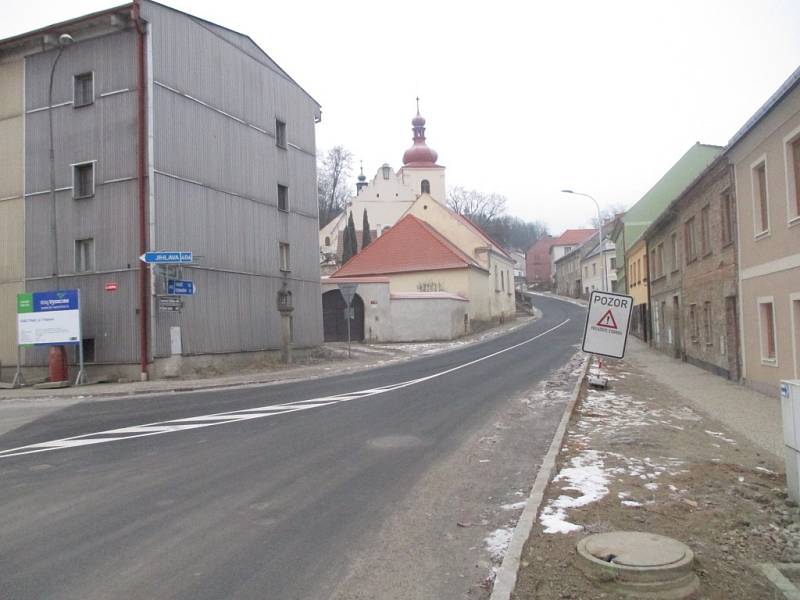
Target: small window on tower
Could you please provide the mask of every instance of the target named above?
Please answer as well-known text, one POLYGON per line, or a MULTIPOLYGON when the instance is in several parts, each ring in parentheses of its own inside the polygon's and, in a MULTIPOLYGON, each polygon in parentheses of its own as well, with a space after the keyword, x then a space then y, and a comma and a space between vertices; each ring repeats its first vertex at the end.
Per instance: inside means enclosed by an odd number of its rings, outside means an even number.
POLYGON ((421 193, 425 193, 429 194, 430 192, 430 184, 428 180, 422 180, 421 183, 421 193))
POLYGON ((384 180, 388 180, 390 178, 391 168, 388 164, 384 164, 382 167, 382 175, 384 180))

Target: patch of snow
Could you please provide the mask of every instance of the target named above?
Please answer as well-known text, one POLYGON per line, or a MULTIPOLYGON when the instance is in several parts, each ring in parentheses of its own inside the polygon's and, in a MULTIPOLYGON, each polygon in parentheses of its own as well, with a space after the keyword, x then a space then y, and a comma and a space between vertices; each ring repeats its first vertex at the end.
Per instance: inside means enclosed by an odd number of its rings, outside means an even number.
POLYGON ((622 500, 621 504, 625 506, 632 507, 640 507, 643 505, 640 502, 631 500, 622 500))
POLYGON ((513 532, 511 528, 501 528, 494 531, 484 539, 487 550, 493 559, 498 562, 501 561, 510 543, 513 532))
POLYGON ((511 511, 523 509, 526 505, 528 501, 523 501, 519 502, 501 505, 501 510, 511 511))
POLYGON ((647 489, 651 491, 656 491, 659 487, 658 483, 650 482, 652 483, 648 483, 643 486, 647 489))
POLYGON ((766 468, 759 466, 755 466, 755 470, 763 472, 769 474, 774 475, 777 473, 776 472, 766 468))
POLYGON ((732 439, 725 437, 724 433, 720 432, 716 432, 708 430, 705 430, 705 433, 715 438, 735 445, 736 441, 732 439))
POLYGON ((594 450, 589 450, 572 458, 569 466, 561 470, 552 482, 565 481, 568 485, 561 486, 563 491, 579 492, 579 496, 562 495, 549 503, 541 512, 540 521, 544 528, 544 533, 564 533, 581 530, 582 526, 571 523, 566 520, 566 509, 582 507, 598 500, 608 494, 609 477, 604 468, 604 464, 600 453, 594 450))

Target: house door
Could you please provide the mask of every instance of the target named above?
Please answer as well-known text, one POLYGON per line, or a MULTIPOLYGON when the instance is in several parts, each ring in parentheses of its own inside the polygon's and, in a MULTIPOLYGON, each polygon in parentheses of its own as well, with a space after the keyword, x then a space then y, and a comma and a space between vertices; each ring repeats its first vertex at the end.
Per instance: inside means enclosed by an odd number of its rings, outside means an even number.
MULTIPOLYGON (((336 289, 323 293, 323 313, 324 341, 347 341, 347 323, 345 319, 345 302, 340 291, 336 289)), ((355 294, 351 306, 355 315, 350 324, 352 341, 364 341, 364 303, 360 296, 355 294)))
POLYGON ((673 338, 673 344, 674 357, 679 359, 682 358, 682 343, 681 328, 680 309, 680 305, 678 296, 673 296, 672 318, 673 338))
POLYGON ((739 330, 738 323, 737 298, 735 296, 725 297, 726 331, 726 350, 728 366, 729 379, 735 381, 739 381, 739 368, 738 351, 739 345, 738 334, 739 330))

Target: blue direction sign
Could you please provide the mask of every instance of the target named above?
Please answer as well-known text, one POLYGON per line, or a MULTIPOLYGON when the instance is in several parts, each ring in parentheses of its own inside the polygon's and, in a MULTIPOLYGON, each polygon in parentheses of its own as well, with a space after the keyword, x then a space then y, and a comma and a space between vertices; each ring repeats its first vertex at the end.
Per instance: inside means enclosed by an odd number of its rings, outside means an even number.
POLYGON ((139 257, 140 261, 149 264, 188 264, 193 262, 193 253, 190 251, 155 251, 153 252, 147 252, 139 257))
POLYGON ((167 282, 167 293, 171 295, 195 295, 195 287, 193 281, 183 280, 177 280, 169 279, 167 282))

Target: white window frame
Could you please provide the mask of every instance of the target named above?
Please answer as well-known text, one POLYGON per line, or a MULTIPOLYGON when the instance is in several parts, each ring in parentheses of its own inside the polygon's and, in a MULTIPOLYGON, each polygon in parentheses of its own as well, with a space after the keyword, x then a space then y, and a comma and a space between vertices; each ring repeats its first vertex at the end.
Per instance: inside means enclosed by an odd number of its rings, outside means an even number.
POLYGON ((96 249, 95 238, 91 237, 87 237, 85 238, 79 238, 74 240, 73 248, 74 250, 74 271, 76 274, 93 273, 97 271, 96 262, 96 249), (78 270, 78 247, 80 242, 83 242, 91 240, 91 269, 78 270))
POLYGON ((793 370, 795 379, 800 378, 800 323, 795 318, 795 305, 796 303, 800 304, 800 291, 789 294, 790 308, 790 320, 792 336, 792 347, 794 363, 793 370))
POLYGON ((73 200, 87 199, 95 196, 96 192, 97 159, 70 164, 72 183, 72 194, 73 200), (91 164, 92 168, 92 177, 91 194, 87 195, 79 196, 76 194, 77 190, 76 185, 76 168, 91 164))
POLYGON ((796 212, 796 198, 797 188, 800 182, 795 181, 795 177, 792 159, 791 145, 800 139, 800 125, 783 138, 783 145, 785 172, 787 199, 787 222, 789 226, 800 225, 800 212, 796 212))
POLYGON ((752 197, 753 219, 754 239, 760 239, 769 236, 771 227, 769 193, 769 170, 766 153, 751 163, 750 168, 751 191, 752 197), (759 222, 761 218, 761 212, 759 204, 759 195, 757 181, 755 174, 756 169, 763 164, 764 168, 766 213, 767 219, 766 228, 759 231, 759 222))
POLYGON ((73 82, 72 90, 73 94, 72 99, 72 104, 74 109, 80 108, 93 105, 96 99, 95 86, 95 70, 85 71, 73 74, 72 84, 73 82), (75 89, 76 79, 81 76, 87 74, 91 74, 91 101, 83 104, 77 105, 75 95, 75 89))
POLYGON ((291 272, 291 265, 290 244, 287 242, 279 242, 279 270, 286 273, 291 272))
POLYGON ((779 367, 778 357, 777 316, 775 308, 774 296, 765 296, 763 297, 758 297, 756 302, 757 310, 757 319, 759 330, 759 349, 761 364, 765 366, 779 367), (766 344, 766 340, 764 336, 762 321, 762 305, 770 304, 772 308, 772 318, 773 338, 775 346, 775 358, 765 357, 764 352, 766 344))

